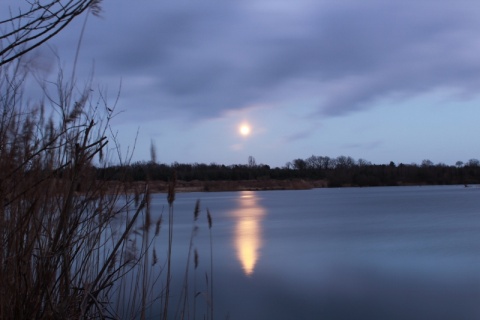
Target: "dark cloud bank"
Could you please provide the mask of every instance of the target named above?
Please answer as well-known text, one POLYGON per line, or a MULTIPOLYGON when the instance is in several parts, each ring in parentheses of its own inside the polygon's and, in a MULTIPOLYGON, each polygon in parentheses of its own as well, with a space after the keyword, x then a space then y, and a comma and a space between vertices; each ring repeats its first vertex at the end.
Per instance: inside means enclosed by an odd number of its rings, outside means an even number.
MULTIPOLYGON (((138 111, 152 108, 180 110, 198 117, 208 117, 217 115, 224 110, 240 108, 256 103, 291 103, 293 107, 296 100, 305 97, 314 103, 318 114, 322 116, 337 116, 368 108, 379 99, 395 99, 409 97, 439 89, 449 89, 466 96, 475 94, 480 84, 480 42, 480 20, 472 1, 445 2, 425 1, 390 2, 372 1, 363 2, 351 1, 336 2, 330 1, 243 1, 239 3, 210 1, 194 2, 140 2, 119 1, 105 3, 103 19, 89 19, 88 32, 81 54, 95 59, 96 75, 106 79, 122 79, 126 84, 138 83, 135 87, 123 86, 123 97, 128 101, 136 101, 138 111)), ((58 41, 64 41, 72 35, 65 35, 58 41)))

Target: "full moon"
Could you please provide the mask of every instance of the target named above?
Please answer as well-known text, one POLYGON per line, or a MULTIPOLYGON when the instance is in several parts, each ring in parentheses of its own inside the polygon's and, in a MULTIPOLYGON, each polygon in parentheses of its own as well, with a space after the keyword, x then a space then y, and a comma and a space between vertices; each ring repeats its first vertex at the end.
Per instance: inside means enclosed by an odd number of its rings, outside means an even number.
POLYGON ((242 124, 244 125, 241 125, 239 131, 240 129, 240 134, 244 136, 245 136, 249 135, 251 130, 250 131, 250 127, 246 124, 242 124))

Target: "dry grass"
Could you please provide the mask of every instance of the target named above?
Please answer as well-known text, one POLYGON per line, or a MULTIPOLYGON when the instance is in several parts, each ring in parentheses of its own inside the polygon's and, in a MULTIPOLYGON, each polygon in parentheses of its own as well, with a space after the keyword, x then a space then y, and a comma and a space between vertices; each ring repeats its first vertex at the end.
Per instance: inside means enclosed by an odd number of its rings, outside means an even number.
MULTIPOLYGON (((267 190, 305 190, 315 188, 324 188, 328 186, 328 182, 325 180, 317 180, 309 181, 300 179, 284 180, 266 179, 268 180, 246 180, 232 181, 228 180, 212 181, 201 181, 197 180, 189 181, 176 180, 176 192, 204 192, 239 191, 252 190, 256 191, 267 190)), ((168 182, 162 181, 149 181, 150 189, 152 193, 168 193, 168 182)), ((144 182, 131 182, 127 187, 128 192, 134 192, 143 186, 144 182)), ((118 182, 110 181, 105 184, 110 187, 114 187, 118 182)))
MULTIPOLYGON (((147 318, 153 304, 161 309, 158 318, 171 319, 170 287, 174 271, 171 263, 173 246, 173 204, 175 199, 176 179, 175 174, 166 188, 169 207, 168 218, 168 250, 161 266, 156 265, 159 260, 154 241, 159 235, 162 223, 162 213, 154 222, 152 217, 149 181, 134 184, 125 174, 123 180, 114 183, 96 179, 94 166, 108 166, 113 153, 121 164, 129 165, 131 153, 122 158, 110 122, 115 113, 115 106, 110 105, 101 91, 95 99, 91 81, 80 89, 73 80, 66 81, 61 70, 56 82, 43 82, 43 94, 38 103, 30 105, 23 101, 28 70, 20 61, 0 68, 0 284, 0 319, 106 319, 147 318)), ((182 319, 189 318, 191 305, 185 302, 181 307, 182 319)), ((198 205, 195 210, 195 222, 200 211, 198 205)), ((188 277, 189 262, 184 276, 188 277)), ((184 295, 189 295, 191 291, 186 289, 184 295)), ((214 318, 212 314, 202 318, 214 318)))
MULTIPOLYGON (((20 62, 0 68, 0 246, 0 319, 58 319, 115 317, 116 311, 112 309, 113 287, 133 265, 138 266, 142 261, 130 254, 130 248, 126 244, 134 229, 136 221, 148 209, 148 189, 138 195, 139 202, 135 204, 134 195, 125 193, 126 188, 121 184, 107 187, 104 182, 96 180, 93 165, 94 158, 101 164, 106 164, 109 123, 114 111, 112 106, 107 108, 105 99, 102 95, 93 101, 91 84, 87 84, 84 89, 80 89, 71 82, 66 82, 61 71, 56 83, 50 84, 53 88, 43 87, 43 97, 37 105, 29 105, 23 101, 25 80, 28 74, 20 62), (127 217, 125 225, 113 227, 114 223, 119 216, 127 217)), ((146 256, 146 248, 141 248, 141 256, 146 256)))
MULTIPOLYGON (((109 166, 112 154, 116 157, 114 162, 121 167, 129 166, 133 150, 122 156, 110 123, 115 114, 116 101, 111 102, 100 87, 94 87, 91 79, 79 87, 75 75, 86 18, 79 38, 71 74, 66 77, 61 66, 56 81, 42 79, 42 72, 29 52, 55 35, 74 18, 86 10, 97 16, 100 12, 100 1, 88 0, 56 11, 54 7, 34 1, 29 11, 15 15, 4 21, 13 29, 3 40, 7 41, 0 66, 0 309, 0 319, 147 319, 147 311, 155 302, 161 309, 158 318, 169 319, 171 278, 174 271, 171 264, 173 243, 173 204, 175 199, 176 177, 164 188, 168 193, 168 254, 158 272, 153 274, 159 260, 154 241, 159 235, 162 223, 162 213, 156 221, 152 221, 149 181, 133 184, 126 174, 114 183, 97 180, 94 166, 109 166), (40 91, 31 87, 38 83, 40 91), (23 19, 31 21, 25 25, 23 19), (43 34, 49 36, 36 38, 43 34)), ((188 306, 184 304, 181 318, 189 318, 188 306)), ((155 149, 152 144, 152 162, 156 160, 155 149)), ((198 256, 195 252, 195 270, 198 265, 198 256)), ((200 209, 195 210, 197 218, 200 209)))

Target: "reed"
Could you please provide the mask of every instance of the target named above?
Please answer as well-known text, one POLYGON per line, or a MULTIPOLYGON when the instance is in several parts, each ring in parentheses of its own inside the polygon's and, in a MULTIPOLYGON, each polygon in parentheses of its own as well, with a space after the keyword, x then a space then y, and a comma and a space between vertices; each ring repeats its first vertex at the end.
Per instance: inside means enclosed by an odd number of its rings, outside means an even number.
POLYGON ((210 284, 208 281, 208 275, 206 275, 207 283, 207 288, 209 288, 209 297, 208 297, 210 308, 210 319, 213 320, 214 318, 214 306, 213 301, 214 303, 213 286, 213 250, 212 229, 212 224, 213 220, 209 209, 207 207, 207 216, 209 232, 210 255, 210 284))
MULTIPOLYGON (((42 83, 43 95, 36 104, 24 102, 25 84, 29 71, 20 60, 0 68, 0 217, 0 315, 1 319, 57 319, 115 317, 116 313, 112 305, 115 284, 124 278, 129 271, 146 263, 147 247, 142 247, 139 254, 145 260, 130 254, 127 244, 132 235, 139 217, 144 215, 148 224, 149 195, 147 185, 137 196, 139 201, 135 204, 135 197, 127 193, 128 177, 116 182, 113 187, 103 180, 96 179, 96 165, 107 165, 109 156, 107 135, 111 120, 115 113, 115 106, 107 105, 103 96, 94 98, 91 81, 81 89, 72 80, 66 81, 61 69, 55 83, 42 83), (123 227, 117 223, 121 219, 126 219, 123 227)), ((141 304, 146 305, 147 296, 143 294, 141 304)))
MULTIPOLYGON (((26 84, 30 71, 21 60, 0 67, 0 319, 148 319, 153 306, 161 308, 156 318, 169 319, 174 316, 171 312, 171 289, 174 272, 172 262, 176 176, 173 171, 168 187, 167 253, 159 258, 155 244, 161 232, 163 212, 154 220, 152 213, 150 184, 148 180, 140 185, 132 183, 132 179, 125 170, 131 159, 131 153, 122 156, 110 123, 116 114, 116 106, 108 103, 105 93, 93 87, 91 78, 83 87, 78 86, 74 78, 65 76, 61 67, 56 81, 41 81, 42 94, 37 102, 25 102, 26 84), (98 169, 108 167, 113 160, 120 163, 113 183, 106 177, 98 178, 98 169)), ((196 201, 192 233, 184 277, 183 294, 179 312, 181 319, 195 318, 197 312, 195 299, 198 294, 195 279, 193 291, 193 307, 189 304, 191 292, 189 286, 190 262, 201 202, 196 201)), ((213 319, 213 293, 209 293, 212 310, 202 318, 213 319)), ((193 255, 195 273, 200 263, 196 247, 193 255)), ((152 160, 156 157, 152 147, 152 160)), ((210 229, 211 218, 208 212, 210 229)))
MULTIPOLYGON (((184 319, 188 314, 186 316, 185 311, 190 310, 187 307, 189 300, 189 279, 190 263, 191 255, 194 243, 194 239, 198 231, 198 227, 196 223, 198 219, 200 212, 200 200, 197 200, 195 205, 194 212, 194 220, 192 228, 190 237, 189 246, 185 271, 183 278, 183 282, 182 291, 180 298, 179 307, 177 311, 177 315, 180 319, 184 319), (182 312, 178 313, 178 311, 179 310, 182 312)), ((194 267, 196 271, 198 264, 198 253, 195 248, 194 263, 194 267)), ((196 305, 195 300, 196 292, 193 293, 194 298, 193 311, 193 317, 195 318, 196 305)))

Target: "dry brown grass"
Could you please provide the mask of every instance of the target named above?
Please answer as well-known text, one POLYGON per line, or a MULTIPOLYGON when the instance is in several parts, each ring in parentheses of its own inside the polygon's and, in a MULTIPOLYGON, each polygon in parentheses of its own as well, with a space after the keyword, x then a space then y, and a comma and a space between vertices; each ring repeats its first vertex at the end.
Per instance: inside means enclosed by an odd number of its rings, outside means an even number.
MULTIPOLYGON (((28 69, 23 69, 20 62, 0 68, 0 319, 117 319, 136 318, 145 319, 154 302, 161 311, 157 318, 170 319, 172 305, 170 295, 171 279, 175 270, 171 264, 173 245, 173 206, 177 184, 175 175, 162 189, 149 181, 134 183, 125 174, 122 181, 111 182, 97 179, 94 166, 108 166, 113 153, 121 165, 128 165, 132 154, 122 157, 110 125, 115 109, 101 92, 94 98, 92 84, 88 82, 84 88, 78 88, 73 80, 66 81, 60 71, 58 80, 43 87, 43 96, 37 104, 27 104, 23 100, 28 69), (168 250, 161 266, 156 265, 159 260, 154 244, 162 223, 162 214, 154 221, 151 214, 151 192, 166 191, 169 208, 167 226, 168 250)), ((191 304, 184 302, 180 308, 181 319, 189 319, 191 304)), ((187 295, 192 294, 186 278, 183 300, 190 301, 187 295)), ((194 224, 200 211, 198 205, 194 212, 194 224)), ((189 252, 185 276, 189 276, 189 252)), ((202 318, 213 319, 213 312, 202 318)), ((198 255, 196 255, 195 270, 198 265, 198 255)))
POLYGON ((115 311, 111 307, 113 283, 120 280, 132 263, 138 264, 139 260, 129 254, 126 242, 131 235, 137 218, 145 213, 148 192, 144 189, 136 206, 133 195, 125 193, 126 188, 121 184, 107 187, 104 182, 96 180, 93 165, 94 158, 106 165, 107 130, 114 111, 107 109, 103 95, 95 101, 91 95, 92 89, 89 84, 81 90, 71 82, 66 82, 60 72, 57 83, 53 84, 54 94, 44 87, 44 95, 38 104, 30 106, 23 101, 25 72, 19 63, 0 69, 0 204, 0 307, 0 319, 57 319, 115 317, 115 311), (127 223, 122 227, 112 227, 113 220, 127 215, 127 223))
MULTIPOLYGON (((202 181, 198 180, 188 181, 176 180, 176 192, 203 192, 240 191, 251 190, 251 191, 274 190, 305 190, 315 188, 323 188, 328 186, 328 182, 325 180, 303 180, 301 179, 285 180, 263 179, 265 180, 244 180, 232 181, 228 180, 212 181, 202 181)), ((168 193, 168 182, 162 181, 149 181, 149 187, 152 193, 168 193)), ((141 188, 145 182, 131 182, 126 188, 126 192, 132 193, 141 188)), ((115 187, 118 183, 114 181, 110 181, 105 184, 111 187, 115 187)))

